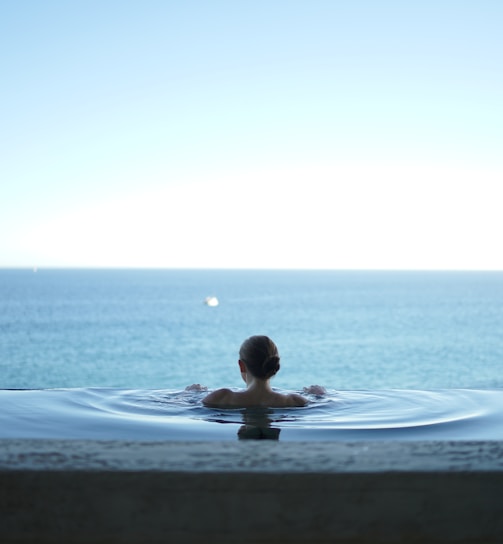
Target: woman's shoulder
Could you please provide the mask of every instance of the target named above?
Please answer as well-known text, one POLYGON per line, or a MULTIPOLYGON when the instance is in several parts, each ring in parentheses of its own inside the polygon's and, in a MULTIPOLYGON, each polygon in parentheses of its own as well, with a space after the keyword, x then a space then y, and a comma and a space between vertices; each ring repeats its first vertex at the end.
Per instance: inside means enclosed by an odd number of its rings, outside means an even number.
POLYGON ((296 393, 291 393, 287 395, 286 396, 288 400, 288 406, 297 407, 302 407, 307 405, 308 404, 308 400, 301 395, 296 393))
POLYGON ((210 393, 202 400, 203 404, 207 406, 221 406, 229 403, 229 400, 233 393, 230 389, 226 388, 221 388, 210 393))

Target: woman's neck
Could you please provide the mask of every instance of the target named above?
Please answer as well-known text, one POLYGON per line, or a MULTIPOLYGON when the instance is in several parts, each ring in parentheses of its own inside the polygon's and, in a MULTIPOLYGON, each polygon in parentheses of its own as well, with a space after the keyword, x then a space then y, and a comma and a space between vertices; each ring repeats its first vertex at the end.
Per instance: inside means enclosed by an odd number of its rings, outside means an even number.
POLYGON ((250 374, 247 374, 246 379, 247 390, 251 392, 258 392, 262 391, 264 392, 268 392, 272 391, 269 379, 265 380, 256 378, 250 374))

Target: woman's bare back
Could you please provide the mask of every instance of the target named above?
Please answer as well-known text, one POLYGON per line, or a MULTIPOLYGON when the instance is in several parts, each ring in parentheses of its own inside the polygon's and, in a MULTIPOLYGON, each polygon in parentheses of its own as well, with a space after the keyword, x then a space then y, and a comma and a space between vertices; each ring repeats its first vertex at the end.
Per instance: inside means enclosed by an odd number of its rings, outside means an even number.
POLYGON ((302 407, 306 405, 308 401, 300 395, 294 393, 286 394, 282 394, 272 391, 262 391, 260 395, 253 391, 248 390, 235 392, 229 389, 225 388, 214 391, 203 399, 203 404, 209 407, 231 408, 261 406, 274 408, 293 407, 302 407))

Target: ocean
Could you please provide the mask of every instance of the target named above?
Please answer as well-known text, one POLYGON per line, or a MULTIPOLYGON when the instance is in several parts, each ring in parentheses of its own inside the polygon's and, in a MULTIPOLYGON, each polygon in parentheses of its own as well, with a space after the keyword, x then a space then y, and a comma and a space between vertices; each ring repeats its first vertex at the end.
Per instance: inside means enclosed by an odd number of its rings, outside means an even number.
POLYGON ((332 389, 431 388, 503 388, 503 272, 417 272, 188 270, 37 270, 0 270, 0 388, 111 387, 182 388, 194 382, 213 387, 242 385, 237 366, 239 344, 251 334, 267 334, 278 344, 282 367, 273 383, 279 387, 297 389, 315 383, 332 389), (219 304, 213 307, 203 303, 207 296, 216 296, 219 304))
POLYGON ((396 437, 397 430, 409 429, 408 438, 424 437, 424 430, 453 437, 502 437, 503 392, 503 272, 296 271, 274 270, 153 270, 1 269, 0 282, 0 437, 72 436, 79 439, 98 435, 152 438, 163 434, 201 437, 202 430, 215 438, 223 432, 235 435, 235 426, 249 426, 250 412, 215 412, 200 405, 203 393, 185 391, 185 387, 196 382, 210 389, 221 387, 242 388, 237 362, 240 343, 251 334, 267 334, 278 344, 282 367, 272 383, 279 390, 302 391, 305 386, 318 383, 328 390, 324 398, 310 397, 310 407, 295 411, 273 411, 264 419, 283 429, 283 436, 297 437, 300 428, 323 439, 362 436, 378 430, 380 437, 396 437), (206 297, 216 297, 218 305, 212 306, 205 303, 206 297))

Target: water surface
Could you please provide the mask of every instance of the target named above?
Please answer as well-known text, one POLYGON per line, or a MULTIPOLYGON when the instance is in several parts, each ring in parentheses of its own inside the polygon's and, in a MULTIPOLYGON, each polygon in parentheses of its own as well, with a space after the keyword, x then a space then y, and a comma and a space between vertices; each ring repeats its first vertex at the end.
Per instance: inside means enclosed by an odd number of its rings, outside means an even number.
POLYGON ((253 334, 268 334, 278 344, 283 366, 273 383, 276 387, 295 390, 314 383, 336 390, 491 388, 503 388, 503 272, 254 271, 250 270, 45 270, 0 270, 0 388, 59 388, 98 387, 163 389, 182 389, 192 383, 201 383, 211 388, 242 386, 236 362, 241 341, 253 334), (206 296, 217 296, 220 303, 216 308, 203 304, 206 296))
POLYGON ((354 391, 331 391, 324 397, 310 396, 310 404, 302 408, 276 409, 214 409, 205 407, 200 403, 204 394, 184 391, 88 388, 84 389, 38 390, 0 390, 0 438, 86 439, 148 441, 171 440, 203 440, 268 439, 312 441, 355 440, 503 440, 503 390, 438 390, 432 391, 404 390, 354 391))

